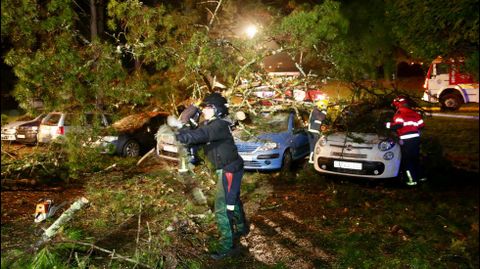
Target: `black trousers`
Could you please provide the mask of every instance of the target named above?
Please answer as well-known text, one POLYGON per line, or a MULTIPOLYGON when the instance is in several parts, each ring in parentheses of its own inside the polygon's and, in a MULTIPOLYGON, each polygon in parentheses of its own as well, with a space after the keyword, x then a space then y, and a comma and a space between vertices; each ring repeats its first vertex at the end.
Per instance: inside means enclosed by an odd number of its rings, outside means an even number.
POLYGON ((401 147, 402 157, 402 168, 408 178, 412 177, 411 180, 417 182, 423 175, 421 169, 419 160, 420 156, 420 137, 413 137, 415 138, 404 139, 401 147))

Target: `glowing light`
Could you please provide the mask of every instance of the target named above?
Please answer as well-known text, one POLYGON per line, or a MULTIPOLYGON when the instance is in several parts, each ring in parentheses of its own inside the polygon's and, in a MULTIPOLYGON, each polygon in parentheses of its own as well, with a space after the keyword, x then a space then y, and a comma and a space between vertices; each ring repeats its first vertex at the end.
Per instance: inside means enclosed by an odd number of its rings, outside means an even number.
POLYGON ((258 32, 257 28, 253 25, 249 25, 251 26, 248 26, 245 30, 246 35, 250 38, 253 38, 256 34, 258 32))

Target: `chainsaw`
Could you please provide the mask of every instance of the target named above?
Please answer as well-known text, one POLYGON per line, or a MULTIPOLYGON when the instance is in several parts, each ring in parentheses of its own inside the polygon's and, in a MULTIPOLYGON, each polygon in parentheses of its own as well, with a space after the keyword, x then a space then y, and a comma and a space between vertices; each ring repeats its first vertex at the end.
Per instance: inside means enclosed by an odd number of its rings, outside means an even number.
POLYGON ((36 205, 35 214, 34 213, 35 220, 34 218, 35 223, 39 223, 54 215, 57 210, 62 207, 67 203, 65 202, 64 202, 59 205, 55 205, 52 199, 49 199, 43 198, 39 200, 38 201, 36 205))

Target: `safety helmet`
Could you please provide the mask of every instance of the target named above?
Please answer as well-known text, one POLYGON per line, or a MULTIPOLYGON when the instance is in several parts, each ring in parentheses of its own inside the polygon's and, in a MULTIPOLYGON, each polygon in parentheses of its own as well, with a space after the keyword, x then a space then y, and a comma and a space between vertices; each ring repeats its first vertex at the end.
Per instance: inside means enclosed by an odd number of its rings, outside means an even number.
POLYGON ((219 117, 220 117, 224 116, 229 114, 228 113, 227 100, 220 94, 215 92, 205 97, 201 105, 202 106, 213 106, 215 110, 215 115, 219 117))
POLYGON ((399 96, 397 97, 393 100, 392 105, 397 109, 402 106, 404 105, 408 105, 408 98, 405 96, 399 96))
POLYGON ((327 109, 328 104, 328 100, 326 99, 323 99, 316 101, 316 103, 315 103, 318 108, 321 109, 327 109))

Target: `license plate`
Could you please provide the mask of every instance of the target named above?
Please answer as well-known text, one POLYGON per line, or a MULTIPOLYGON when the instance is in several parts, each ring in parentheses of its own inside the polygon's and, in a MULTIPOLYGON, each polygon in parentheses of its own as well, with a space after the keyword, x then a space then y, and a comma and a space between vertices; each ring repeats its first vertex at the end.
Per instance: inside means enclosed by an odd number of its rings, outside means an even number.
POLYGON ((17 138, 25 138, 25 135, 19 134, 18 133, 17 138))
POLYGON ((13 140, 17 139, 15 137, 15 135, 8 135, 2 134, 1 136, 1 140, 13 140))
POLYGON ((362 163, 349 162, 339 161, 334 161, 334 167, 339 168, 350 169, 357 170, 361 170, 362 168, 362 163))
POLYGON ((240 155, 244 161, 252 161, 253 160, 253 156, 251 155, 240 155))
POLYGON ((163 145, 163 150, 166 151, 171 152, 178 153, 178 147, 170 145, 163 145))

